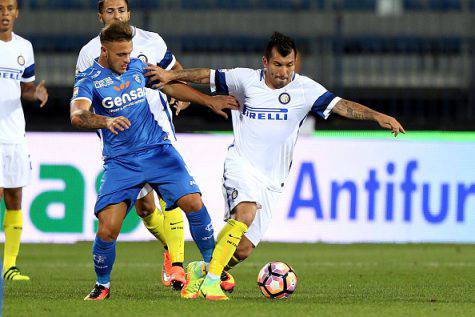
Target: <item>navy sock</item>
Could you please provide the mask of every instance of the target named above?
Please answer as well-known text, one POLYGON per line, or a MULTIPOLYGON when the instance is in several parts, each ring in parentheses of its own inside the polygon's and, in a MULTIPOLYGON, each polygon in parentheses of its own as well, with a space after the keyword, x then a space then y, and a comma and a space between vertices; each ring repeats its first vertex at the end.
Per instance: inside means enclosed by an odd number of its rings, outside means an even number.
POLYGON ((200 210, 196 212, 186 213, 186 216, 189 222, 190 230, 192 237, 200 251, 203 258, 204 262, 209 263, 211 259, 215 244, 214 234, 214 230, 211 221, 211 219, 205 206, 203 206, 200 210))
POLYGON ((100 284, 106 284, 110 282, 110 276, 115 259, 116 255, 116 241, 107 242, 103 240, 96 236, 93 246, 93 253, 94 267, 97 277, 97 282, 100 284))

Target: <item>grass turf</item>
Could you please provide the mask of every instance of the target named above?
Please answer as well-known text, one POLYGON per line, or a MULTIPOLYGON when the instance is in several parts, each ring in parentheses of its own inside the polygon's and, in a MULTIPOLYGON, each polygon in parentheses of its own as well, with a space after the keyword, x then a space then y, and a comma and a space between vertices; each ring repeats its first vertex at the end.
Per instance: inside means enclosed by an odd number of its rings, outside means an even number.
MULTIPOLYGON (((157 242, 131 243, 119 242, 116 261, 112 277, 111 301, 101 302, 84 302, 83 298, 93 286, 94 274, 91 257, 91 243, 81 243, 69 245, 22 245, 21 257, 18 263, 22 270, 31 276, 31 282, 15 283, 5 282, 4 316, 213 316, 218 315, 241 316, 362 316, 475 316, 475 245, 451 245, 429 244, 393 245, 382 244, 376 245, 357 244, 353 245, 293 244, 261 243, 250 258, 233 271, 238 285, 229 302, 206 302, 201 299, 188 301, 180 299, 179 294, 162 286, 160 282, 161 250, 157 242), (273 260, 285 261, 293 266, 299 278, 299 284, 296 292, 289 301, 269 301, 259 294, 256 284, 256 277, 259 270, 265 263, 273 260)), ((187 259, 196 259, 200 256, 193 244, 186 243, 187 259)))

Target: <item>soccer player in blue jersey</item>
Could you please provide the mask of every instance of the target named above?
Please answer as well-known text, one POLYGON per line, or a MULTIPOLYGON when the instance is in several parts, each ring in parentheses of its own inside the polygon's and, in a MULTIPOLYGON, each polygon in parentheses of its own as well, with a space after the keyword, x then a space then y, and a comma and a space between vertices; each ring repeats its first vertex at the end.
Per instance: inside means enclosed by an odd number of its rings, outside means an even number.
MULTIPOLYGON (((213 227, 208 212, 201 199, 200 191, 194 179, 189 173, 185 163, 170 141, 168 134, 157 124, 148 104, 145 88, 148 80, 143 76, 146 65, 141 60, 130 57, 133 49, 131 29, 127 23, 117 22, 105 27, 100 34, 101 54, 93 66, 77 76, 71 106, 71 121, 74 126, 89 129, 97 129, 103 142, 104 174, 94 211, 99 220, 99 225, 93 247, 93 258, 97 281, 92 291, 86 296, 85 300, 102 300, 110 297, 110 276, 115 259, 116 241, 124 219, 145 183, 150 184, 166 203, 168 209, 179 207, 185 212, 189 222, 191 234, 199 249, 205 262, 209 263, 214 249, 213 227)), ((178 99, 206 105, 219 114, 227 116, 223 109, 238 109, 237 101, 231 96, 207 96, 181 83, 176 82, 166 89, 166 93, 178 99)))
MULTIPOLYGON (((159 197, 160 211, 155 203, 153 190, 147 183, 140 193, 135 204, 135 210, 149 232, 161 242, 164 248, 162 272, 162 284, 177 289, 181 289, 186 280, 183 267, 184 257, 184 241, 183 212, 178 208, 165 211, 165 202, 159 197)), ((158 34, 131 25, 133 36, 133 51, 131 56, 138 58, 147 63, 160 66, 165 69, 182 69, 181 65, 169 49, 163 38, 158 34)), ((172 142, 177 141, 174 136, 174 129, 172 121, 173 114, 169 105, 175 105, 177 113, 188 104, 180 101, 162 103, 163 93, 147 88, 147 96, 151 109, 160 125, 171 137, 172 142)), ((105 26, 118 21, 123 22, 129 22, 132 14, 128 0, 97 0, 98 20, 105 26)), ((76 73, 83 72, 94 64, 95 59, 99 57, 101 50, 99 34, 81 48, 76 65, 76 73)))

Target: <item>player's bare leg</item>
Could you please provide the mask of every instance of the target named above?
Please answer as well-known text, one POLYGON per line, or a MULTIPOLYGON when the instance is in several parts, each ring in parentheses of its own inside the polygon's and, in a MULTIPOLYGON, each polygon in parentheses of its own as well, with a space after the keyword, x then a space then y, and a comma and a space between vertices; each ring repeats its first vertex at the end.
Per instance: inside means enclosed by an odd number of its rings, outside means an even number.
POLYGON ((18 256, 20 247, 20 242, 22 230, 22 213, 21 209, 22 193, 22 188, 5 188, 2 190, 6 209, 4 220, 4 225, 5 239, 4 250, 3 273, 3 278, 6 280, 23 281, 27 281, 31 278, 25 275, 22 275, 16 264, 16 260, 18 256))
POLYGON ((98 214, 99 225, 95 240, 93 247, 93 253, 94 267, 97 277, 95 285, 92 291, 86 296, 84 300, 102 300, 110 298, 110 275, 115 261, 116 251, 116 241, 121 229, 123 221, 126 215, 128 205, 123 201, 122 203, 110 205, 101 210, 98 214))
POLYGON ((217 243, 213 254, 208 273, 200 288, 200 294, 210 300, 224 300, 228 299, 221 288, 220 284, 221 282, 220 278, 223 272, 224 266, 227 265, 235 253, 240 243, 245 232, 247 232, 248 228, 253 222, 257 212, 257 204, 253 202, 241 202, 233 209, 232 213, 234 219, 229 219, 223 228, 218 237, 217 243))

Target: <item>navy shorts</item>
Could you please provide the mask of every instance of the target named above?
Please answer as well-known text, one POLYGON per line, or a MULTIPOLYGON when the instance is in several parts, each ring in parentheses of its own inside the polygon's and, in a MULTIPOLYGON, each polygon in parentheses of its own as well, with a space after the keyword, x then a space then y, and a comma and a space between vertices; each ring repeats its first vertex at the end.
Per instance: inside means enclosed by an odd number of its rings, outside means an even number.
POLYGON ((148 149, 113 158, 107 159, 104 164, 104 173, 98 195, 94 210, 96 216, 103 209, 109 205, 125 202, 128 204, 128 212, 135 202, 140 191, 146 183, 150 184, 166 203, 168 210, 175 208, 177 200, 184 196, 194 193, 201 193, 194 179, 190 174, 186 165, 178 151, 171 144, 164 144, 148 149))

